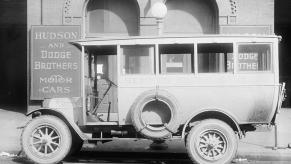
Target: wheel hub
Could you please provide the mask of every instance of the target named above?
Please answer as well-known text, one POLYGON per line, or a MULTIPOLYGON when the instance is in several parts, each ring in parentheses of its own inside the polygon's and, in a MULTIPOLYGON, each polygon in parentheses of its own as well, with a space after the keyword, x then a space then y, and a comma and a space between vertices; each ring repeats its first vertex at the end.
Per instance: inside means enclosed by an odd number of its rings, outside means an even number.
POLYGON ((221 158, 224 154, 226 150, 227 146, 226 138, 225 137, 221 132, 213 130, 208 130, 201 133, 198 144, 198 148, 197 149, 199 154, 204 158, 211 161, 217 160, 221 158))
POLYGON ((45 139, 43 139, 42 142, 43 145, 47 144, 49 142, 45 139))
POLYGON ((61 142, 60 139, 61 139, 59 134, 58 132, 55 128, 45 125, 47 126, 41 126, 34 130, 31 136, 30 143, 30 144, 35 152, 39 155, 42 156, 46 156, 50 154, 55 153, 59 148, 61 142))

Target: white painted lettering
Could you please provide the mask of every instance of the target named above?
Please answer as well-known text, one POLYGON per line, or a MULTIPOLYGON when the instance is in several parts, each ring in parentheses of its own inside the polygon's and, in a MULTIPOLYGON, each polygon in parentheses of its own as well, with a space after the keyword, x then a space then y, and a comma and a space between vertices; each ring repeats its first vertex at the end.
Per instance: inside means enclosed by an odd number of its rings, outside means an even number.
POLYGON ((71 39, 77 39, 78 37, 78 33, 76 32, 36 32, 34 38, 34 39, 39 40, 55 40, 68 39, 66 40, 71 39))

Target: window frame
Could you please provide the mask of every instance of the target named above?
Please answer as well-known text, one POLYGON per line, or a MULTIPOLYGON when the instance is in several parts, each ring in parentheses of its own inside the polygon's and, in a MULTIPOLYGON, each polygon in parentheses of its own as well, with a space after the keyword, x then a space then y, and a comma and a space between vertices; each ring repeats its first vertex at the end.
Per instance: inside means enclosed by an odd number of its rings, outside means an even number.
POLYGON ((147 43, 143 44, 122 44, 118 45, 119 49, 118 51, 119 55, 119 59, 120 67, 119 65, 120 70, 118 70, 119 74, 122 76, 151 76, 155 75, 157 70, 156 69, 156 51, 156 44, 150 44, 147 43), (125 72, 123 72, 123 68, 125 64, 124 56, 123 51, 123 46, 149 46, 153 48, 153 55, 149 55, 151 64, 151 70, 149 72, 151 73, 137 73, 129 74, 125 72))
MULTIPOLYGON (((162 76, 170 76, 177 75, 175 76, 186 75, 191 75, 195 74, 195 47, 196 47, 194 42, 189 42, 183 43, 185 42, 178 43, 174 43, 171 42, 167 43, 157 43, 157 53, 155 54, 157 59, 157 69, 156 67, 157 74, 161 75, 162 76), (193 55, 191 52, 190 56, 191 60, 189 68, 190 68, 190 72, 185 72, 187 73, 181 72, 183 73, 178 72, 172 73, 162 72, 162 54, 160 52, 160 46, 162 45, 192 45, 192 47, 193 55)), ((183 55, 185 55, 184 53, 183 55)))
POLYGON ((237 70, 236 66, 237 62, 236 61, 237 51, 236 46, 236 42, 196 42, 195 45, 196 50, 194 52, 194 57, 195 61, 194 65, 195 67, 194 72, 195 70, 195 75, 226 75, 231 75, 235 74, 237 70), (198 45, 201 44, 232 44, 232 48, 233 50, 232 55, 233 53, 233 59, 234 67, 232 71, 230 72, 199 72, 198 49, 198 45))
POLYGON ((274 42, 270 41, 252 41, 244 40, 240 41, 240 40, 218 42, 220 41, 207 41, 203 40, 201 41, 193 40, 195 41, 183 42, 183 41, 178 43, 173 41, 167 41, 165 42, 161 41, 154 43, 149 42, 151 41, 142 42, 126 43, 118 44, 118 48, 119 60, 119 69, 120 67, 119 75, 124 76, 154 76, 152 75, 159 76, 179 76, 190 75, 197 76, 201 75, 220 76, 232 75, 245 74, 257 74, 274 73, 274 59, 274 42), (198 57, 198 44, 232 44, 233 52, 232 51, 233 57, 233 61, 234 67, 231 72, 211 72, 207 73, 199 72, 198 57), (162 67, 161 63, 162 61, 160 53, 160 45, 193 45, 193 55, 191 54, 191 73, 162 73, 162 67), (245 45, 247 44, 253 45, 256 44, 265 44, 270 46, 270 70, 266 71, 239 71, 239 53, 238 51, 239 45, 245 45), (123 59, 122 46, 136 46, 150 46, 154 49, 153 51, 153 55, 150 55, 151 67, 152 71, 148 74, 123 74, 123 59))
POLYGON ((274 73, 274 43, 272 42, 236 42, 236 55, 235 60, 237 61, 236 66, 236 74, 261 74, 270 73, 274 73), (239 46, 242 45, 269 45, 270 47, 270 70, 266 70, 250 71, 241 71, 239 67, 239 46))

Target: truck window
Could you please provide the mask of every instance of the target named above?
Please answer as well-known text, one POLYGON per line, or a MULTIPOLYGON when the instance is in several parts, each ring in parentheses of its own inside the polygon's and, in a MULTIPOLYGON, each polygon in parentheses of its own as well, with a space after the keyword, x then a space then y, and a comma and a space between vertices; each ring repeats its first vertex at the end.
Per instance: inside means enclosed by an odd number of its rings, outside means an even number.
POLYGON ((122 62, 122 73, 125 74, 153 74, 154 72, 154 54, 155 50, 154 49, 154 45, 123 45, 125 46, 121 46, 122 62))
POLYGON ((193 72, 193 60, 194 48, 194 44, 183 44, 175 45, 171 44, 171 45, 166 44, 164 45, 159 45, 160 65, 160 73, 163 74, 170 74, 185 73, 189 73, 193 72))
POLYGON ((269 44, 241 44, 239 45, 238 46, 238 57, 239 71, 255 71, 253 72, 260 71, 270 71, 271 69, 271 45, 269 44))
POLYGON ((233 63, 233 44, 231 43, 203 43, 197 45, 198 51, 198 73, 221 73, 234 72, 232 71, 234 70, 229 67, 228 67, 230 63, 233 63))
POLYGON ((117 47, 115 46, 91 46, 87 48, 88 53, 89 51, 88 64, 88 70, 87 70, 89 78, 98 78, 95 76, 102 76, 105 78, 110 78, 109 75, 111 73, 115 70, 116 61, 117 47))

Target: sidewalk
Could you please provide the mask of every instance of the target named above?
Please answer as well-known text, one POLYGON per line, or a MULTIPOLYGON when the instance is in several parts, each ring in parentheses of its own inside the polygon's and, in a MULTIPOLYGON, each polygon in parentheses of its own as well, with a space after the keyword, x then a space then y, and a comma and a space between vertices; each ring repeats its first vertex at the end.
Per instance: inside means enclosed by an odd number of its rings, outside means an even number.
POLYGON ((23 127, 28 119, 26 117, 24 114, 4 110, 0 109, 0 153, 2 152, 13 153, 11 154, 16 154, 21 150, 20 143, 20 138, 22 130, 20 127, 23 127))
MULTIPOLYGON (((274 135, 274 128, 260 128, 255 132, 250 132, 246 134, 246 137, 239 141, 238 156, 236 157, 249 160, 276 161, 291 161, 291 148, 287 148, 288 144, 291 143, 291 109, 282 109, 282 112, 280 113, 278 121, 279 125, 278 127, 279 135, 278 134, 279 142, 278 149, 274 150, 273 148, 275 144, 274 135)), ((20 137, 22 129, 17 128, 24 126, 28 119, 22 114, 14 112, 3 110, 0 109, 0 153, 3 152, 13 154, 17 154, 21 150, 20 145, 20 137)), ((84 148, 91 149, 97 151, 101 151, 108 152, 112 151, 116 152, 120 151, 125 152, 153 152, 153 150, 149 150, 148 148, 151 141, 147 140, 140 140, 136 141, 115 141, 104 144, 101 144, 93 148, 89 145, 85 145, 84 148)), ((170 153, 186 153, 185 147, 183 141, 168 141, 169 146, 168 150, 162 152, 158 151, 156 152, 163 153, 163 152, 170 153)))
POLYGON ((278 129, 278 144, 277 149, 274 150, 275 144, 275 133, 274 128, 269 129, 265 128, 262 131, 259 127, 256 132, 250 132, 246 134, 246 138, 240 139, 239 145, 238 156, 242 158, 261 160, 270 161, 291 161, 291 148, 288 148, 288 144, 291 144, 291 109, 283 108, 277 117, 278 129))

